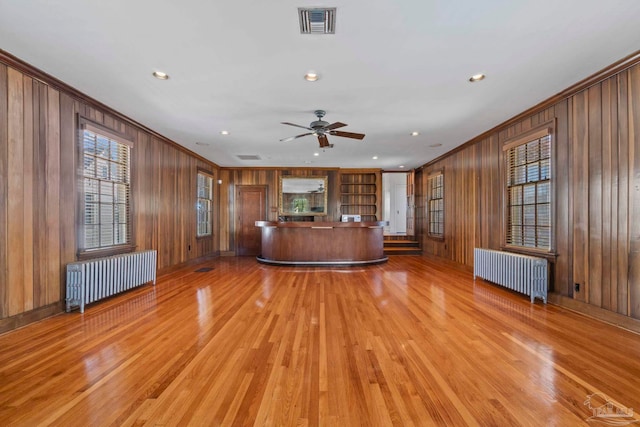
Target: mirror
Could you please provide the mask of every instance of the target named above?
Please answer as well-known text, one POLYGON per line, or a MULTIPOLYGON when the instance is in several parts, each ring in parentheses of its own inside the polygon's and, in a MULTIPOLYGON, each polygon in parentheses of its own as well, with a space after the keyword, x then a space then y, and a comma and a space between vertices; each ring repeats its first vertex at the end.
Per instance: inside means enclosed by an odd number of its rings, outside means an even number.
POLYGON ((305 216, 320 215, 327 215, 327 194, 328 180, 326 176, 320 177, 280 177, 279 206, 279 215, 305 216))

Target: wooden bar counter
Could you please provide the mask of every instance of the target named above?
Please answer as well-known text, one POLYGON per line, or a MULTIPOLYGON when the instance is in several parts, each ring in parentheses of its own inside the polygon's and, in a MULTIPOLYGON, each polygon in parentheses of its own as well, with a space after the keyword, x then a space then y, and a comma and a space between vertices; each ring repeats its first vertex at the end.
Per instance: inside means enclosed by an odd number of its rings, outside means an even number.
POLYGON ((389 259, 384 256, 383 237, 383 222, 280 222, 256 221, 255 225, 262 228, 262 254, 257 257, 258 261, 269 264, 286 265, 361 265, 382 263, 389 259))

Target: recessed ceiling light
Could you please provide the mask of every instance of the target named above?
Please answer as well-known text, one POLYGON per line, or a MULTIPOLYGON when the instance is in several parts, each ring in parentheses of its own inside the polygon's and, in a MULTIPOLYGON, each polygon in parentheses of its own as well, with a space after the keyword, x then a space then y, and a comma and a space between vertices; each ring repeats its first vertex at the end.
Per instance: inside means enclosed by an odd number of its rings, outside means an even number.
POLYGON ((476 74, 472 76, 469 79, 470 82, 475 82, 483 80, 486 76, 483 74, 476 74))
POLYGON ((438 143, 434 143, 436 144, 432 144, 428 146, 433 148, 442 146, 442 144, 438 143))
POLYGON ((404 165, 400 165, 399 168, 402 169, 406 167, 404 165))
POLYGON ((417 131, 413 131, 412 133, 411 131, 411 136, 418 136, 419 134, 419 132, 417 131))
POLYGON ((315 156, 319 156, 319 153, 318 152, 314 152, 313 156, 314 155, 315 156))
POLYGON ((163 72, 159 71, 154 71, 153 74, 154 77, 161 80, 167 80, 169 79, 169 75, 163 72))
POLYGON ((317 73, 313 72, 309 72, 305 74, 304 79, 308 81, 313 82, 317 81, 319 79, 319 75, 317 73))
POLYGON ((372 158, 373 160, 377 160, 378 158, 377 154, 376 156, 375 154, 372 158))
POLYGON ((312 162, 308 160, 304 161, 305 164, 311 164, 312 162))
POLYGON ((220 131, 220 134, 223 135, 228 135, 230 134, 229 131, 225 130, 220 131))

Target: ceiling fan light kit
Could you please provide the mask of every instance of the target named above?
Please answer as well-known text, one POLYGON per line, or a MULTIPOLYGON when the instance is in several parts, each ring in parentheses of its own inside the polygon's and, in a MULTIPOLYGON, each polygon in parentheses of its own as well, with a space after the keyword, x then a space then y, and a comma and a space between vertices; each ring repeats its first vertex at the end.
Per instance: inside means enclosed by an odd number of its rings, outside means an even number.
POLYGON ((340 122, 330 123, 321 119, 326 115, 326 111, 322 110, 315 110, 314 113, 318 119, 310 123, 309 127, 287 122, 281 122, 281 124, 302 128, 311 131, 306 133, 286 138, 279 140, 282 142, 286 142, 306 136, 312 135, 317 136, 320 148, 332 148, 334 144, 330 144, 327 138, 327 135, 343 137, 361 140, 365 137, 365 134, 340 131, 334 130, 348 125, 340 122))

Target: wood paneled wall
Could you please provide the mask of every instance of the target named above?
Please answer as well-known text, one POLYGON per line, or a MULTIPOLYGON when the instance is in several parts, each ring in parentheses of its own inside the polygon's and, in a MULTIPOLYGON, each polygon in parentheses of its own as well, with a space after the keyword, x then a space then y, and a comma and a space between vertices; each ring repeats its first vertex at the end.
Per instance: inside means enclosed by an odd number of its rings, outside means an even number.
MULTIPOLYGON (((328 176, 328 215, 322 220, 331 221, 340 221, 340 176, 341 170, 336 168, 325 168, 321 169, 309 168, 267 168, 263 169, 251 168, 220 168, 220 177, 222 181, 220 191, 220 198, 223 207, 227 203, 228 209, 221 209, 220 216, 220 238, 219 245, 221 253, 233 254, 236 248, 235 239, 237 216, 234 211, 235 201, 235 185, 264 185, 268 188, 267 192, 268 216, 267 220, 274 221, 278 220, 278 198, 279 180, 281 176, 328 176)), ((357 173, 356 169, 349 169, 348 173, 357 173)), ((380 212, 380 202, 378 197, 378 212, 380 212)), ((363 173, 371 172, 371 169, 365 169, 363 173)))
POLYGON ((76 155, 77 123, 79 115, 120 133, 130 136, 133 141, 132 156, 132 206, 135 244, 138 250, 158 249, 158 269, 163 270, 195 258, 218 253, 215 237, 196 239, 196 182, 198 169, 212 173, 216 181, 218 177, 218 166, 185 151, 174 144, 92 104, 0 61, 0 222, 0 332, 4 331, 61 311, 64 298, 65 265, 76 260, 76 155))
MULTIPOLYGON (((0 60, 0 200, 4 201, 0 208, 0 332, 60 311, 64 294, 64 265, 76 260, 76 120, 81 116, 133 138, 132 181, 134 233, 137 249, 158 249, 158 268, 163 270, 199 257, 235 250, 235 185, 266 185, 268 189, 268 220, 276 220, 279 176, 329 176, 329 221, 339 220, 339 169, 287 168, 257 169, 222 169, 101 105, 42 78, 42 73, 31 74, 0 60), (195 189, 197 170, 205 170, 223 183, 214 187, 215 212, 214 237, 203 239, 195 238, 195 189)), ((503 143, 549 121, 554 123, 555 259, 553 265, 553 287, 559 302, 598 315, 609 312, 640 320, 640 134, 640 65, 635 65, 563 98, 463 145, 461 149, 416 170, 416 230, 425 251, 472 267, 474 247, 501 248, 503 241, 503 143), (445 238, 441 241, 428 239, 425 228, 427 175, 434 170, 443 170, 445 183, 445 238)))
POLYGON ((474 247, 500 249, 503 244, 504 229, 503 192, 504 162, 502 148, 504 142, 548 122, 555 124, 554 147, 555 233, 555 260, 553 266, 553 287, 558 302, 604 318, 608 311, 640 320, 640 65, 634 65, 580 91, 546 106, 530 115, 467 144, 460 150, 420 168, 416 174, 417 199, 421 205, 417 210, 420 240, 425 251, 472 267, 474 247), (445 191, 445 241, 430 240, 426 235, 425 209, 428 173, 444 169, 445 191))

